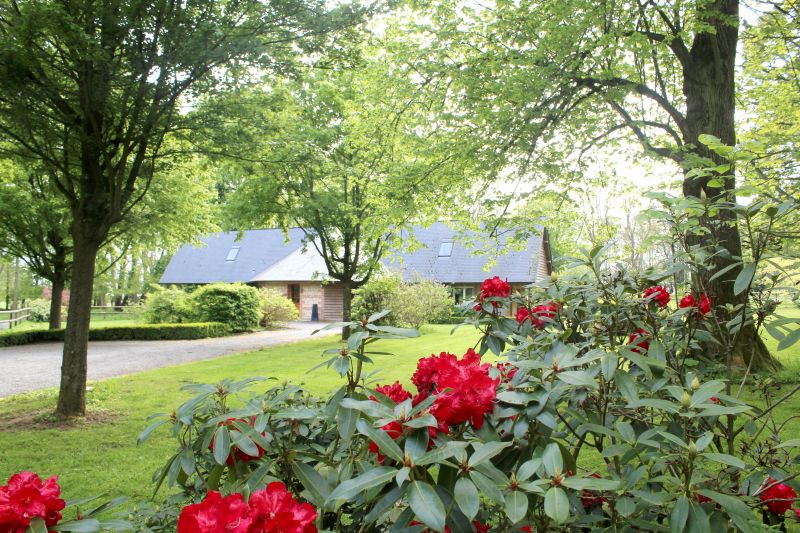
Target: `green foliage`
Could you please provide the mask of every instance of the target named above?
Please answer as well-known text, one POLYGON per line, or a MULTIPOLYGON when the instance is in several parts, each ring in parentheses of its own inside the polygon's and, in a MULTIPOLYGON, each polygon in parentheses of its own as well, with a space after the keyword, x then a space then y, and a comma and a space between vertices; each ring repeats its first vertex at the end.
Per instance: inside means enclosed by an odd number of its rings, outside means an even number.
POLYGON ((158 287, 146 297, 143 315, 145 322, 154 324, 161 323, 179 323, 191 321, 192 311, 188 293, 176 287, 164 288, 158 287))
POLYGON ((262 317, 260 295, 258 289, 242 283, 216 283, 203 286, 192 293, 189 301, 191 306, 193 319, 206 322, 221 322, 228 325, 234 331, 246 331, 257 327, 262 317))
POLYGON ((28 319, 34 322, 48 322, 50 315, 50 301, 43 299, 35 299, 26 304, 29 309, 28 319))
POLYGON ((284 322, 288 322, 297 320, 299 316, 299 312, 295 304, 283 294, 273 289, 260 289, 261 311, 261 318, 260 325, 265 327, 284 322))
MULTIPOLYGON (((355 319, 359 320, 388 309, 393 309, 391 303, 394 296, 402 284, 402 278, 396 274, 377 275, 362 286, 353 291, 354 296, 352 302, 351 316, 355 319)), ((395 313, 390 313, 381 319, 382 324, 397 325, 395 313)))
POLYGON ((393 320, 399 325, 417 328, 426 323, 437 323, 449 317, 453 307, 453 298, 446 286, 430 280, 419 279, 409 283, 402 284, 392 294, 387 308, 392 310, 393 320))
MULTIPOLYGON (((134 340, 187 340, 230 335, 231 329, 227 324, 215 322, 202 323, 166 324, 152 324, 129 326, 110 326, 90 329, 89 336, 89 341, 134 340)), ((0 347, 22 345, 39 342, 58 342, 64 340, 64 329, 57 329, 53 330, 32 330, 4 332, 0 333, 0 347)))

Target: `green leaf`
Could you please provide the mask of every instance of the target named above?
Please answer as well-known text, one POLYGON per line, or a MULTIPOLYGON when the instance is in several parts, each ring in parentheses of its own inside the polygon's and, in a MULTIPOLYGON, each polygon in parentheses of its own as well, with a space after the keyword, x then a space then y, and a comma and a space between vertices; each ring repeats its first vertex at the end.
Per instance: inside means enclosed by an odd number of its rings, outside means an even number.
POLYGON ((168 418, 163 420, 160 420, 152 424, 142 431, 137 440, 137 445, 139 445, 147 439, 152 433, 156 429, 165 424, 169 422, 168 418))
POLYGON ((437 493, 429 484, 419 481, 414 481, 409 486, 407 490, 407 494, 410 506, 418 518, 429 527, 436 531, 443 531, 445 526, 445 509, 443 504, 437 493))
POLYGON ((359 419, 359 410, 344 407, 340 407, 336 413, 337 428, 340 436, 345 442, 349 442, 355 430, 356 424, 359 419))
POLYGON ((318 507, 323 506, 329 494, 325 480, 322 477, 311 465, 295 461, 292 464, 292 469, 295 474, 309 494, 311 502, 318 507))
POLYGON ((745 469, 747 466, 745 462, 738 458, 734 456, 726 454, 709 452, 700 454, 710 460, 735 467, 741 469, 745 469))
POLYGON ((450 458, 461 450, 465 449, 468 444, 467 442, 447 442, 444 446, 440 446, 435 448, 423 456, 417 461, 415 463, 416 466, 422 466, 439 462, 446 459, 450 458))
POLYGON ((523 492, 518 490, 514 490, 505 497, 505 513, 513 525, 521 520, 526 516, 528 508, 528 496, 523 492))
POLYGON ((372 523, 378 520, 384 513, 393 508, 396 502, 399 501, 405 491, 404 488, 395 486, 377 502, 366 516, 365 519, 366 523, 372 523))
POLYGON ((743 292, 750 284, 754 275, 756 267, 754 263, 745 263, 744 266, 738 275, 734 283, 734 294, 737 295, 743 292))
POLYGON ((230 453, 230 447, 231 445, 229 432, 227 426, 220 426, 216 431, 213 439, 214 445, 213 456, 218 465, 224 465, 230 453))
POLYGON ((586 371, 579 370, 577 371, 568 371, 558 372, 557 375, 558 379, 570 385, 595 389, 598 387, 597 383, 594 377, 592 377, 590 373, 586 371))
POLYGON ((799 328, 786 335, 779 341, 777 349, 779 350, 783 350, 792 346, 800 340, 800 328, 799 328))
POLYGON ((454 495, 456 503, 467 518, 471 520, 476 516, 479 510, 480 502, 480 498, 479 493, 473 482, 469 478, 461 477, 455 482, 454 495))
POLYGON ((517 470, 516 477, 518 481, 525 481, 532 477, 536 472, 543 464, 541 458, 534 458, 523 463, 517 470))
MULTIPOLYGON (((92 533, 100 531, 100 522, 95 519, 84 519, 75 521, 65 522, 53 527, 52 530, 80 533, 92 533)), ((33 528, 33 532, 38 532, 39 530, 33 528)), ((48 531, 45 527, 44 532, 48 531)), ((30 525, 33 526, 33 521, 30 525)))
POLYGON ((481 492, 488 498, 496 503, 501 504, 505 501, 502 493, 494 482, 485 475, 477 471, 471 471, 469 474, 470 478, 481 492))
POLYGON ((672 533, 682 533, 684 529, 689 516, 689 502, 686 496, 681 495, 677 500, 670 515, 670 527, 672 533))
POLYGON ((560 447, 555 443, 549 443, 546 447, 542 455, 542 459, 545 470, 549 476, 553 476, 556 472, 563 473, 563 459, 560 447))
POLYGON ((364 435, 377 444, 383 454, 398 462, 402 462, 404 458, 402 451, 395 441, 383 430, 374 428, 370 423, 362 419, 358 419, 356 426, 359 432, 364 435))
POLYGON ((546 515, 559 524, 565 522, 569 515, 569 500, 566 493, 560 487, 552 487, 545 493, 544 504, 544 508, 546 515))
POLYGON ((360 493, 374 487, 386 484, 395 477, 397 470, 389 467, 378 467, 369 470, 363 474, 355 478, 349 479, 338 485, 328 497, 326 503, 334 502, 338 500, 348 500, 352 499, 360 493))
POLYGON ((25 533, 48 533, 48 529, 45 523, 42 519, 37 517, 37 518, 32 519, 28 527, 25 531, 25 533))
POLYGON ((493 442, 488 442, 478 447, 469 459, 468 464, 472 468, 473 468, 489 460, 497 455, 505 449, 513 444, 512 442, 501 442, 495 441, 493 442))

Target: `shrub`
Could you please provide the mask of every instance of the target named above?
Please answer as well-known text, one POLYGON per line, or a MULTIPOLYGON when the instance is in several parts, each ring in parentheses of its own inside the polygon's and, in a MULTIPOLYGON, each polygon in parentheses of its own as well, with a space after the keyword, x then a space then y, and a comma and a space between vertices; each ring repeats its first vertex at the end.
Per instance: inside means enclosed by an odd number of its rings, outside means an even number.
MULTIPOLYGON (((315 507, 318 529, 346 533, 366 531, 500 531, 710 531, 733 532, 788 531, 787 521, 800 516, 797 475, 799 439, 782 439, 785 423, 774 418, 800 388, 776 392, 775 379, 740 367, 738 357, 743 325, 753 323, 757 336, 765 323, 785 349, 800 339, 795 321, 773 316, 772 293, 785 282, 779 277, 765 280, 758 275, 774 224, 798 207, 796 203, 737 206, 724 199, 662 199, 664 208, 653 216, 673 222, 666 232, 680 254, 666 265, 638 275, 612 263, 599 246, 575 258, 571 275, 546 279, 527 295, 511 295, 509 285, 497 277, 486 281, 477 300, 465 306, 465 325, 483 333, 477 352, 467 347, 462 357, 447 353, 421 358, 410 380, 415 390, 407 390, 398 382, 378 386, 363 368, 379 339, 413 336, 413 331, 359 320, 345 324, 352 332, 345 345, 329 348, 324 363, 344 378, 344 384, 327 399, 312 395, 289 383, 256 395, 247 389, 265 378, 184 386, 195 396, 145 429, 140 441, 164 424, 177 439, 175 451, 153 479, 181 489, 189 502, 221 489, 232 504, 277 480, 315 507), (712 249, 686 244, 686 233, 703 231, 698 220, 719 209, 730 210, 754 236, 748 258, 740 258, 734 284, 743 304, 718 304, 706 288, 710 277, 720 275, 712 249), (678 273, 695 281, 693 287, 665 287, 678 273), (503 357, 499 363, 482 362, 483 354, 503 357), (519 310, 514 318, 502 313, 514 304, 519 310), (759 397, 760 406, 744 400, 759 397)), ((217 493, 203 501, 217 517, 227 512, 217 493)))
POLYGON ((201 287, 191 294, 190 303, 193 310, 194 319, 205 322, 221 322, 229 325, 233 331, 243 331, 252 329, 258 326, 262 316, 260 296, 258 289, 241 283, 228 284, 224 283, 216 283, 201 287))
POLYGON ((44 322, 49 322, 50 312, 50 301, 45 299, 36 299, 30 301, 27 306, 29 309, 29 315, 28 317, 30 321, 41 323, 44 322))
POLYGON ((262 314, 260 324, 262 326, 271 326, 278 323, 285 322, 294 321, 299 318, 299 312, 295 304, 288 298, 276 290, 272 289, 263 289, 260 291, 261 309, 262 314))
MULTIPOLYGON (((353 291, 354 296, 351 303, 351 318, 360 320, 387 309, 391 309, 390 304, 395 293, 402 284, 402 280, 400 276, 395 274, 388 274, 373 278, 363 286, 353 291)), ((396 324, 395 316, 391 313, 383 318, 379 323, 388 324, 396 324)))
POLYGON ((145 322, 153 324, 166 323, 179 323, 191 321, 191 311, 188 294, 178 288, 172 287, 170 288, 159 288, 147 296, 143 313, 142 314, 145 322))
POLYGON ((426 280, 419 280, 412 283, 405 283, 401 285, 391 294, 388 308, 392 310, 395 324, 417 328, 426 323, 432 323, 444 320, 450 315, 453 307, 453 299, 447 287, 437 282, 426 280))
MULTIPOLYGON (((128 326, 113 326, 90 329, 89 340, 94 341, 117 340, 187 340, 230 335, 231 330, 229 326, 222 323, 211 322, 209 323, 155 324, 128 326)), ((4 332, 0 334, 0 347, 21 345, 39 342, 56 342, 63 341, 64 335, 64 329, 56 329, 54 330, 35 330, 4 332)))

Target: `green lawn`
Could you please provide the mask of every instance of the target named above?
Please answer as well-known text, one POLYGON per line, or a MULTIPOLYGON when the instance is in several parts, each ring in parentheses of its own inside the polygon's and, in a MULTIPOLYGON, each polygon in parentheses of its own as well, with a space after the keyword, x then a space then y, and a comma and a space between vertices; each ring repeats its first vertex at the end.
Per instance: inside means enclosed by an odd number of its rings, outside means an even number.
MULTIPOLYGON (((338 387, 342 382, 333 370, 322 368, 308 375, 307 370, 322 361, 320 355, 323 350, 337 345, 336 337, 329 337, 145 372, 125 377, 95 382, 89 395, 90 421, 71 427, 56 429, 35 428, 35 415, 53 408, 56 396, 55 389, 0 400, 0 480, 5 481, 12 473, 22 469, 32 470, 44 475, 58 474, 63 491, 70 499, 103 493, 146 499, 152 492, 151 474, 172 452, 174 444, 165 432, 158 433, 141 447, 136 446, 136 437, 147 424, 146 417, 152 413, 169 411, 189 397, 178 389, 186 383, 214 382, 227 377, 269 376, 295 383, 303 383, 312 392, 325 393, 338 387), (20 430, 9 429, 18 424, 25 428, 20 430)), ((382 341, 379 349, 397 354, 393 356, 376 356, 374 369, 379 370, 381 382, 399 379, 408 383, 420 357, 445 351, 461 354, 477 340, 474 330, 460 328, 453 337, 448 334, 453 326, 425 326, 421 338, 404 341, 382 341)))
MULTIPOLYGON (((142 323, 129 313, 120 313, 116 315, 104 313, 102 314, 92 314, 91 327, 94 328, 114 326, 132 326, 142 323)), ((9 332, 18 331, 43 330, 48 328, 47 322, 39 322, 25 321, 13 327, 11 330, 6 329, 0 330, 0 334, 9 332)), ((67 324, 64 320, 62 327, 67 324)))
MULTIPOLYGON (((125 377, 95 382, 89 395, 90 419, 75 426, 54 429, 37 426, 36 416, 53 408, 56 393, 53 389, 0 400, 0 481, 4 481, 12 473, 22 469, 34 470, 43 475, 59 474, 65 496, 75 498, 102 493, 147 498, 152 492, 151 474, 172 451, 174 444, 165 431, 156 434, 140 448, 135 445, 136 437, 147 424, 146 417, 151 413, 171 411, 189 396, 178 390, 186 383, 215 382, 226 377, 268 376, 294 383, 303 383, 310 391, 323 394, 339 386, 341 381, 333 371, 323 368, 307 375, 305 371, 320 362, 322 350, 337 345, 336 338, 331 336, 298 343, 145 372, 125 377)), ((477 340, 476 331, 460 327, 452 337, 451 326, 425 326, 421 338, 402 341, 382 341, 378 349, 393 352, 394 356, 375 356, 375 369, 380 370, 379 382, 399 380, 408 385, 418 358, 443 351, 461 354, 477 340)), ((787 368, 780 375, 789 375, 790 370, 800 368, 800 345, 778 353, 787 368)), ((800 396, 776 410, 777 419, 784 420, 800 411, 800 396)), ((784 435, 800 436, 800 420, 785 427, 784 435)), ((749 390, 745 396, 754 401, 760 401, 749 390)))

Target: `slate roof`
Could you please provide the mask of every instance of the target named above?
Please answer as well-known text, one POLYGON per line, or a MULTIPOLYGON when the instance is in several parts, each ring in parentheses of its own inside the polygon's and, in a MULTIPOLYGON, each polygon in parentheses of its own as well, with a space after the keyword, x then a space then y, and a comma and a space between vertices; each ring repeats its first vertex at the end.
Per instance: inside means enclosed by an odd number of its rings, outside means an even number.
POLYGON ((399 253, 385 261, 388 267, 402 270, 404 280, 411 280, 416 275, 443 283, 480 283, 488 277, 497 275, 511 283, 534 283, 536 268, 542 248, 542 237, 544 228, 537 228, 536 235, 529 238, 527 249, 511 250, 501 253, 507 239, 501 237, 495 249, 479 248, 488 244, 478 238, 470 247, 468 241, 476 238, 474 234, 468 233, 459 241, 459 233, 443 222, 432 224, 429 228, 414 228, 414 238, 427 246, 410 253, 399 253), (450 257, 439 257, 440 246, 443 241, 454 242, 450 257), (484 268, 491 260, 495 262, 488 272, 484 268))
MULTIPOLYGON (((301 253, 303 233, 298 227, 289 230, 287 243, 281 229, 244 230, 241 241, 236 241, 237 232, 217 233, 201 240, 201 245, 184 245, 175 253, 160 280, 161 284, 200 284, 216 282, 287 281, 307 281, 325 278, 318 273, 325 266, 312 246, 301 253), (231 249, 238 246, 239 250, 235 260, 225 261, 231 249)), ((491 249, 488 254, 476 255, 472 253, 475 248, 466 246, 458 237, 458 232, 441 222, 426 228, 414 228, 414 238, 424 245, 413 252, 392 253, 383 263, 390 269, 401 271, 405 280, 419 276, 444 283, 479 283, 488 277, 498 275, 512 283, 531 283, 535 281, 536 268, 542 248, 542 232, 529 238, 527 249, 510 251, 499 256, 491 249), (438 257, 442 241, 454 243, 449 257, 438 257), (489 271, 484 270, 484 266, 494 258, 495 263, 489 271)), ((475 247, 486 243, 476 242, 475 247)))

